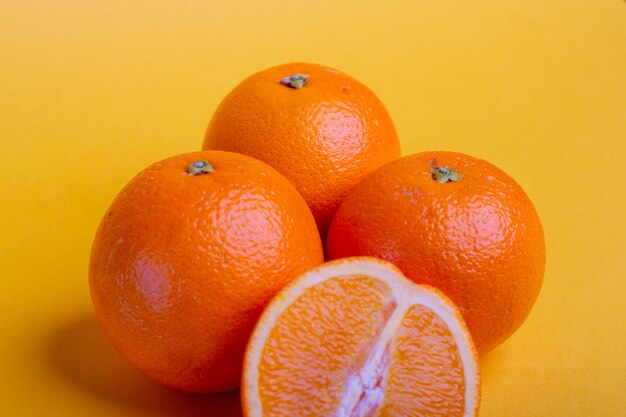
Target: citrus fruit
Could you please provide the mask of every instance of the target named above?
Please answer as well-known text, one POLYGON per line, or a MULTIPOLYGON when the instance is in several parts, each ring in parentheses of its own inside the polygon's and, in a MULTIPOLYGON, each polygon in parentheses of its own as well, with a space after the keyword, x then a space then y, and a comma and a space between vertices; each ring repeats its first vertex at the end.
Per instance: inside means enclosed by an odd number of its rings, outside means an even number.
POLYGON ((305 202, 290 182, 268 165, 247 156, 220 151, 202 151, 175 156, 155 164, 138 174, 118 195, 104 216, 94 239, 89 267, 89 284, 96 313, 110 341, 130 363, 157 381, 179 389, 197 392, 214 392, 239 387, 245 345, 256 320, 271 297, 291 279, 323 261, 322 247, 314 220, 305 202))
POLYGON ((464 154, 449 152, 424 152, 399 159, 375 171, 354 188, 342 203, 333 220, 326 244, 329 259, 360 255, 376 256, 394 263, 412 280, 439 288, 459 307, 480 354, 487 352, 506 340, 526 319, 540 291, 545 267, 545 246, 543 230, 535 208, 523 190, 513 179, 490 163, 464 154))
POLYGON ((329 262, 309 271, 292 281, 271 301, 256 325, 246 351, 242 388, 242 404, 245 417, 303 417, 334 416, 339 417, 477 416, 480 394, 480 379, 476 353, 469 333, 456 307, 442 293, 431 287, 417 285, 407 279, 392 265, 379 259, 359 257, 329 262))
POLYGON ((207 128, 203 148, 237 152, 249 155, 266 162, 287 177, 304 197, 312 211, 323 237, 334 213, 341 200, 356 183, 375 168, 400 157, 400 146, 394 125, 385 107, 373 92, 357 80, 337 70, 311 63, 292 63, 267 69, 248 77, 226 96, 215 112, 207 128))

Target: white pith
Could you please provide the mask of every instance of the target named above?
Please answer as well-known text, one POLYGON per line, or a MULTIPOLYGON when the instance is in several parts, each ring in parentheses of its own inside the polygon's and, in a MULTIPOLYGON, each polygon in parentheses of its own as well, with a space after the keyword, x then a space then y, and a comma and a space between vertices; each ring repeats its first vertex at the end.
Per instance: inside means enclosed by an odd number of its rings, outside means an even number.
MULTIPOLYGON (((365 363, 361 368, 353 371, 348 375, 345 386, 344 396, 340 405, 336 411, 333 417, 367 417, 371 415, 372 411, 379 408, 384 398, 384 391, 386 380, 387 368, 389 361, 389 354, 391 338, 384 339, 384 334, 389 332, 384 331, 377 343, 373 346, 365 363)), ((385 325, 385 329, 387 329, 394 316, 385 325)))
POLYGON ((261 360, 262 348, 272 328, 271 324, 276 322, 281 313, 309 288, 335 277, 366 276, 379 279, 390 287, 396 306, 391 315, 385 324, 377 342, 371 348, 366 360, 361 368, 353 371, 346 380, 345 394, 333 417, 373 417, 377 409, 382 405, 384 398, 385 380, 391 342, 407 310, 414 305, 424 305, 440 317, 450 330, 458 347, 465 376, 465 417, 475 416, 480 395, 475 388, 478 367, 476 355, 467 336, 467 330, 452 307, 442 300, 443 295, 423 290, 420 286, 414 285, 407 286, 407 281, 398 269, 390 264, 364 257, 354 258, 348 262, 325 264, 306 273, 289 284, 268 306, 258 322, 249 342, 249 346, 255 345, 258 349, 247 349, 242 389, 242 394, 247 404, 247 417, 263 417, 262 405, 258 391, 258 367, 261 360))

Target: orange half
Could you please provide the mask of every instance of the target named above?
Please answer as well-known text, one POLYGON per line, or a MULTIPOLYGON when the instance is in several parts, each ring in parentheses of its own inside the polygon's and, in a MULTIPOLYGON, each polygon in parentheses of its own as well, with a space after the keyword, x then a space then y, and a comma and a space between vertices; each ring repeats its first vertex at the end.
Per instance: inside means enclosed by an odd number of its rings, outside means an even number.
POLYGON ((434 288, 415 284, 409 280, 393 265, 375 258, 355 257, 329 262, 311 270, 288 284, 270 303, 257 323, 246 350, 242 388, 242 406, 246 417, 386 417, 477 416, 480 394, 480 379, 477 355, 470 336, 458 310, 450 300, 434 288))

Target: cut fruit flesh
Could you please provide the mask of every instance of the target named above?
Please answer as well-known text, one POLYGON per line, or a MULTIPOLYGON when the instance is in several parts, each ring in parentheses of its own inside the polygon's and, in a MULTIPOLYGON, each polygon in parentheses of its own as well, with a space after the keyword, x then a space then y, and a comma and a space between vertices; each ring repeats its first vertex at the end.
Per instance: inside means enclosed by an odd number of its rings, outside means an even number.
POLYGON ((412 283, 390 264, 374 258, 347 258, 322 265, 297 278, 274 298, 261 317, 250 340, 246 354, 242 390, 243 409, 246 417, 329 416, 335 417, 476 416, 479 402, 479 373, 476 353, 465 325, 454 305, 437 290, 412 283))

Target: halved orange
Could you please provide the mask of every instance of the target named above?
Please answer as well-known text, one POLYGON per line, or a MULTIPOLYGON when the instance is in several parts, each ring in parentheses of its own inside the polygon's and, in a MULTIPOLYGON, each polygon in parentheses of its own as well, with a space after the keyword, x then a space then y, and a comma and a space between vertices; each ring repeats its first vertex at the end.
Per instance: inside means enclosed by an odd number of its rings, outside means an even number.
POLYGON ((450 300, 435 288, 414 284, 391 264, 375 258, 355 257, 329 262, 311 270, 288 284, 269 304, 257 323, 246 350, 242 387, 242 404, 245 417, 386 417, 477 416, 480 394, 480 378, 477 354, 468 331, 458 310, 450 300))

